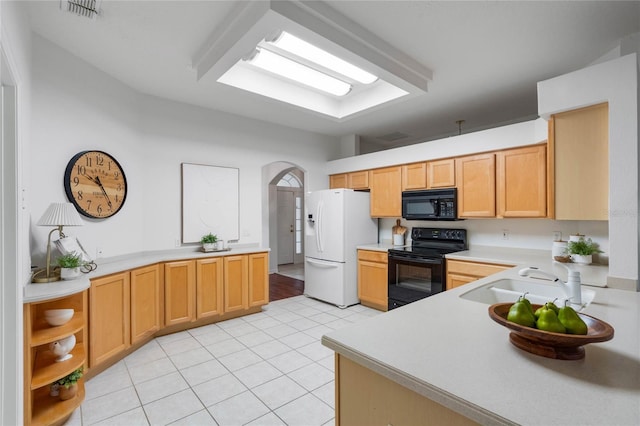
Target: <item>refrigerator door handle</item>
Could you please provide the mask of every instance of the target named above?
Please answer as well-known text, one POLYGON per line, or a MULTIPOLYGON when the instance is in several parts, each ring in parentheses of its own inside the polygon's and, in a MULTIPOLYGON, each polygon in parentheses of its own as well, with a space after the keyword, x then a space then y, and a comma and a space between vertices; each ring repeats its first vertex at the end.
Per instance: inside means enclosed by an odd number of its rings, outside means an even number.
POLYGON ((323 217, 324 203, 321 199, 318 204, 317 211, 317 215, 318 219, 316 225, 317 230, 316 239, 317 249, 319 253, 323 253, 323 217))
POLYGON ((316 266, 324 268, 337 268, 339 265, 339 263, 333 262, 330 263, 326 262, 318 261, 311 259, 307 258, 306 261, 307 262, 316 266))

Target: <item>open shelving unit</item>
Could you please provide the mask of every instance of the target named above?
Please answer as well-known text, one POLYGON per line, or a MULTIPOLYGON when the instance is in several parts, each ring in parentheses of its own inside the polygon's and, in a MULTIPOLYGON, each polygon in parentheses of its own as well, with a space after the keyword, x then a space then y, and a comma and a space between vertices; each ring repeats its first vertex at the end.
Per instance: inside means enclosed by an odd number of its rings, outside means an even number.
POLYGON ((24 384, 24 421, 26 425, 58 425, 64 423, 73 412, 84 401, 85 394, 83 378, 78 383, 78 391, 75 397, 65 401, 50 395, 50 384, 81 367, 86 368, 87 336, 88 298, 86 290, 81 292, 52 300, 24 304, 24 384), (49 343, 65 338, 75 334, 76 344, 70 353, 74 356, 62 362, 56 362, 56 357, 49 349, 49 343), (71 320, 60 326, 51 326, 44 320, 44 312, 49 309, 60 309, 62 308, 74 308, 74 314, 71 320))

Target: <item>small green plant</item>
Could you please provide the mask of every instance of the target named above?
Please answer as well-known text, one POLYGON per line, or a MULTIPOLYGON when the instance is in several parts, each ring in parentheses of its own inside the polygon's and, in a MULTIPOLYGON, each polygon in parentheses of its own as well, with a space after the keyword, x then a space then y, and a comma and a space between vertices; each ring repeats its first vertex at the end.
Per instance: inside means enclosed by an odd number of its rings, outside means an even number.
POLYGON ((202 237, 200 242, 203 244, 207 244, 216 243, 217 241, 217 236, 211 233, 208 233, 202 237))
POLYGON ((602 253, 602 251, 598 249, 598 244, 594 242, 590 239, 582 239, 578 241, 568 241, 568 253, 578 255, 591 255, 597 253, 602 253))
POLYGON ((68 375, 56 381, 55 383, 61 386, 63 386, 67 389, 72 386, 76 384, 79 379, 83 376, 83 369, 84 368, 80 367, 68 375))
POLYGON ((71 252, 62 256, 57 259, 57 263, 60 267, 65 268, 76 268, 82 266, 83 262, 82 261, 81 255, 75 252, 71 252))

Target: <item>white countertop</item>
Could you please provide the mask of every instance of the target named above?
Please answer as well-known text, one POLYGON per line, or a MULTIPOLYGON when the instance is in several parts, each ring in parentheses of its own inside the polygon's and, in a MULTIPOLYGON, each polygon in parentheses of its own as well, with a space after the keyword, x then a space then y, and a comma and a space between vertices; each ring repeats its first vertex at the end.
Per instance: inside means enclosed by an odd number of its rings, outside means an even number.
POLYGON ((615 336, 611 341, 586 345, 586 358, 578 361, 560 361, 533 355, 518 349, 509 342, 509 330, 492 321, 487 313, 489 305, 459 298, 461 294, 499 278, 518 278, 517 267, 410 304, 323 336, 324 345, 390 379, 483 424, 584 425, 640 425, 640 293, 614 289, 594 287, 595 299, 583 312, 607 322, 615 328, 615 336))
POLYGON ((82 291, 89 288, 91 279, 160 262, 237 255, 270 251, 270 249, 256 246, 240 247, 234 247, 227 251, 203 252, 199 246, 194 246, 179 249, 159 251, 134 253, 116 257, 96 260, 97 268, 75 280, 61 281, 50 283, 29 283, 24 288, 23 303, 31 303, 63 297, 82 291))

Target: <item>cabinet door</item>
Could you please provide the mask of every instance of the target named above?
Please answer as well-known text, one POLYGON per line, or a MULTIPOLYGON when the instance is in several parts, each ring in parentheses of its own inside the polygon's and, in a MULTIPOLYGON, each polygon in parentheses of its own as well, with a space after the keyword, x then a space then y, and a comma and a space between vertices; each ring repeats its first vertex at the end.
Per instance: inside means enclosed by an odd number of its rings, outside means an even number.
POLYGON ((131 271, 131 309, 131 340, 133 344, 160 330, 162 326, 162 306, 161 299, 162 293, 159 264, 147 267, 136 269, 131 271))
POLYGON ((400 165, 395 167, 391 167, 372 170, 370 178, 371 214, 372 217, 400 217, 402 213, 401 199, 402 185, 401 176, 402 178, 402 169, 400 165))
POLYGON ((458 215, 461 217, 495 217, 496 210, 495 195, 495 155, 492 153, 463 157, 456 159, 456 178, 458 189, 458 215))
POLYGON ((248 255, 238 255, 236 256, 228 256, 224 257, 224 309, 225 313, 247 309, 248 307, 248 255))
POLYGON ((430 161, 426 163, 427 175, 427 188, 432 189, 432 188, 453 187, 455 186, 455 159, 442 159, 444 160, 430 161))
POLYGON ((358 251, 358 297, 363 305, 369 306, 384 311, 388 310, 388 269, 386 259, 388 253, 376 252, 358 251))
POLYGON ((347 188, 353 189, 357 189, 362 190, 369 189, 369 170, 365 171, 361 171, 348 173, 347 188))
POLYGON ((331 175, 329 177, 330 180, 329 185, 330 189, 341 188, 348 188, 348 180, 346 172, 341 174, 331 175))
POLYGON ((222 257, 214 257, 216 258, 201 259, 196 261, 196 316, 198 319, 223 314, 223 298, 224 262, 222 257))
POLYGON ((90 367, 92 368, 129 347, 130 343, 130 276, 129 271, 92 280, 89 294, 90 330, 89 336, 90 346, 90 367))
MULTIPOLYGON (((608 124, 608 103, 588 107, 553 115, 549 123, 550 170, 554 175, 550 189, 555 189, 555 195, 552 199, 555 205, 555 219, 560 220, 608 220, 609 183, 608 124)), ((553 210, 549 216, 554 217, 553 210)))
POLYGON ((446 290, 449 290, 471 282, 475 281, 480 278, 472 276, 449 273, 446 279, 446 290))
POLYGON ((187 261, 181 261, 165 263, 165 326, 168 326, 193 321, 195 317, 195 263, 192 259, 187 261))
POLYGON ((416 163, 402 166, 402 190, 412 190, 423 189, 427 187, 427 167, 426 163, 416 163))
POLYGON ((268 253, 262 253, 250 254, 248 257, 248 265, 249 271, 248 280, 249 298, 248 303, 249 307, 260 306, 269 303, 269 290, 268 267, 268 253))
POLYGON ((533 146, 497 152, 496 165, 497 195, 498 217, 547 217, 546 145, 533 146))

